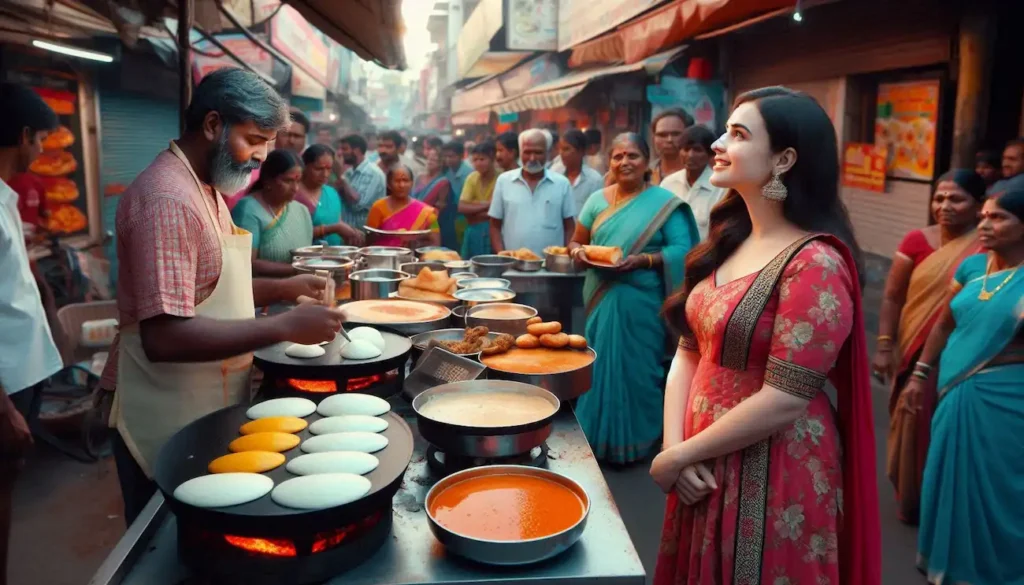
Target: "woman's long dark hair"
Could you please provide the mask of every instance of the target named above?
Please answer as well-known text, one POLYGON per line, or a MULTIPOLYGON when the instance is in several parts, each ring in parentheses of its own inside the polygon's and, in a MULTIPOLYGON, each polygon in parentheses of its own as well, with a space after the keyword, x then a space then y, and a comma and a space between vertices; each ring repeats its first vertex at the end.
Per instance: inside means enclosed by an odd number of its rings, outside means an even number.
POLYGON ((260 167, 260 174, 258 178, 249 189, 247 193, 252 193, 260 191, 264 188, 267 182, 275 179, 281 175, 296 167, 303 168, 303 161, 293 151, 282 149, 278 149, 269 153, 266 159, 260 167))
POLYGON ((322 144, 314 144, 306 148, 302 155, 302 159, 306 165, 314 164, 318 159, 325 155, 330 155, 333 159, 336 155, 334 150, 329 146, 322 144))
POLYGON ((971 169, 953 168, 939 177, 937 183, 945 181, 952 181, 960 187, 969 195, 978 202, 983 202, 986 197, 986 192, 987 186, 981 176, 971 169))
MULTIPOLYGON (((838 150, 834 127, 828 115, 814 99, 806 94, 775 85, 741 94, 735 101, 734 108, 745 103, 754 103, 759 109, 769 136, 771 150, 776 153, 792 147, 798 154, 796 163, 782 177, 789 194, 783 204, 783 215, 790 222, 805 231, 832 234, 847 245, 857 262, 858 274, 862 274, 860 249, 856 242, 849 217, 838 193, 839 175, 838 150)), ((693 248, 686 257, 684 282, 681 290, 667 299, 664 309, 667 320, 682 333, 691 333, 685 315, 686 300, 694 287, 721 266, 751 233, 752 223, 746 204, 736 190, 732 190, 711 210, 709 237, 693 248)))

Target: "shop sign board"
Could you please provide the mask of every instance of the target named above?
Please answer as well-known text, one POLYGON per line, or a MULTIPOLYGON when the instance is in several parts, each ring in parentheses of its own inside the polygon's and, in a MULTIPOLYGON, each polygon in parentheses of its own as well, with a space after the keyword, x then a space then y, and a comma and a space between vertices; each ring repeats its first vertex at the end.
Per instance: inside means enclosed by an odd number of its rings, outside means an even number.
POLYGON ((935 155, 940 93, 940 80, 925 80, 909 82, 880 84, 878 89, 877 108, 875 122, 875 144, 888 150, 888 176, 895 178, 930 181, 934 178, 935 155))
POLYGON ((841 182, 843 186, 884 193, 885 189, 886 170, 888 150, 886 146, 877 146, 872 143, 845 143, 843 157, 841 182))
POLYGON ((505 0, 505 9, 506 49, 513 50, 556 51, 558 43, 558 0, 505 0))
POLYGON ((498 77, 505 96, 518 96, 532 88, 554 80, 562 76, 564 72, 558 60, 554 54, 548 53, 520 65, 498 77))
POLYGON ((592 0, 561 0, 559 4, 557 41, 559 51, 563 51, 606 32, 661 3, 664 0, 603 0, 599 3, 592 0))
POLYGON ((300 68, 293 68, 291 79, 291 92, 293 96, 305 97, 318 100, 324 100, 326 97, 326 87, 306 73, 300 68))
MULTIPOLYGON (((237 57, 249 65, 253 69, 268 76, 272 76, 274 63, 271 54, 254 43, 242 34, 218 34, 215 38, 237 57)), ((194 44, 202 51, 216 56, 209 56, 196 52, 192 52, 194 72, 197 82, 212 72, 227 67, 240 67, 239 63, 225 54, 209 41, 205 39, 194 44)))
POLYGON ((271 22, 271 44, 290 60, 323 86, 328 84, 327 71, 329 56, 328 48, 321 38, 321 33, 308 23, 302 15, 289 5, 283 5, 271 22))
POLYGON ((660 84, 647 86, 647 100, 652 106, 652 117, 664 110, 672 108, 681 108, 692 116, 697 124, 703 125, 713 132, 717 132, 720 122, 724 117, 724 87, 720 81, 703 81, 667 75, 663 75, 660 84))

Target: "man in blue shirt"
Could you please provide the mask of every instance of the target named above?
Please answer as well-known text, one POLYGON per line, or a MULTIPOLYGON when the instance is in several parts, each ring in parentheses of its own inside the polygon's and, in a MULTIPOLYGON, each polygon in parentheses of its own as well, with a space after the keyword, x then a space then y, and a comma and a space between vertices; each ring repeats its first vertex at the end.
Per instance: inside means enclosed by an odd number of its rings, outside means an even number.
POLYGON ((361 230, 365 224, 371 206, 378 200, 386 196, 386 182, 385 175, 376 164, 366 156, 368 146, 366 140, 357 135, 349 135, 342 139, 340 145, 340 154, 348 168, 339 184, 339 191, 342 197, 342 210, 341 219, 343 223, 361 230))
POLYGON ((454 140, 443 145, 441 149, 441 156, 444 169, 444 176, 450 183, 450 190, 447 201, 443 204, 438 203, 439 219, 442 245, 450 249, 457 250, 461 249, 456 223, 461 219, 465 223, 459 214, 457 208, 466 179, 473 171, 472 166, 465 161, 465 148, 463 143, 454 140))
POLYGON ((988 194, 992 195, 1014 189, 1024 189, 1024 138, 1017 138, 1009 142, 1005 148, 1002 157, 1002 173, 1003 179, 993 184, 988 190, 988 194))
POLYGON ((574 230, 575 205, 570 184, 566 178, 545 168, 550 148, 547 137, 541 130, 533 129, 520 134, 520 151, 523 167, 505 172, 497 179, 489 213, 491 242, 495 252, 525 248, 529 249, 539 256, 543 256, 543 249, 550 246, 566 246, 571 238, 574 230))

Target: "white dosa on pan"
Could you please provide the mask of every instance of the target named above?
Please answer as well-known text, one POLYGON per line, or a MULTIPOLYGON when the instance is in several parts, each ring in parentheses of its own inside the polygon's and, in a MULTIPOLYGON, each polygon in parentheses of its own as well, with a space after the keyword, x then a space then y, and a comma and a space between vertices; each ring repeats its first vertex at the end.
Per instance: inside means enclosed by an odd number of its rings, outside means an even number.
POLYGON ((285 481, 276 487, 271 494, 273 501, 282 506, 298 509, 314 510, 340 506, 354 501, 366 495, 371 490, 371 481, 358 475, 345 473, 332 473, 328 474, 303 476, 285 481))
POLYGON ((272 417, 289 416, 301 418, 308 416, 317 410, 316 404, 309 400, 304 398, 292 397, 294 398, 282 398, 265 401, 257 404, 249 408, 246 413, 247 417, 251 419, 258 419, 272 417))
POLYGON ((290 473, 301 476, 334 473, 349 473, 359 475, 364 475, 371 472, 379 466, 378 458, 370 454, 358 452, 325 452, 302 455, 288 462, 286 469, 290 473))
POLYGON ((384 418, 362 415, 343 415, 320 419, 310 425, 310 432, 315 435, 320 435, 352 431, 379 433, 387 429, 389 425, 388 421, 384 418))
POLYGON ((387 401, 372 395, 364 394, 334 394, 322 400, 316 410, 321 416, 328 417, 348 415, 380 416, 390 411, 390 406, 387 401))
POLYGON ((366 360, 376 358, 383 354, 381 349, 371 341, 363 339, 354 339, 342 346, 340 353, 343 358, 351 360, 366 360))
POLYGON ((315 436, 304 441, 300 447, 304 453, 317 453, 337 451, 352 451, 364 453, 375 453, 387 447, 389 440, 384 436, 376 433, 362 432, 342 432, 315 436))
POLYGON ((354 341, 358 339, 368 341, 378 348, 382 353, 385 348, 386 343, 381 333, 374 328, 362 326, 364 327, 357 327, 348 332, 349 337, 354 341))
POLYGON ((183 483, 176 488, 173 493, 174 498, 186 504, 204 508, 218 508, 239 505, 261 498, 273 489, 274 481, 266 476, 254 473, 224 473, 197 477, 183 483))

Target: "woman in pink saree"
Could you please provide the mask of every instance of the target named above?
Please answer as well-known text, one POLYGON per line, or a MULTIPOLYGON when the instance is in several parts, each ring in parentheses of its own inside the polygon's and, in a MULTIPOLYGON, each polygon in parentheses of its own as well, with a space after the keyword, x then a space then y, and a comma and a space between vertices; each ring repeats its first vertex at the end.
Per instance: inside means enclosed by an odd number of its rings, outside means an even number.
POLYGON ((430 230, 429 234, 418 238, 384 235, 370 234, 373 245, 410 247, 427 246, 436 246, 440 244, 440 235, 437 212, 434 208, 419 200, 410 197, 413 180, 413 174, 407 166, 401 163, 397 163, 389 168, 386 174, 387 182, 387 197, 374 203, 369 212, 366 225, 371 228, 396 232, 430 230))
POLYGON ((880 585, 881 551, 871 393, 857 265, 858 253, 849 220, 838 195, 838 151, 833 126, 821 106, 806 94, 774 86, 740 95, 727 125, 727 133, 716 141, 712 183, 730 191, 711 213, 709 238, 687 255, 683 288, 666 303, 666 314, 683 335, 666 383, 664 448, 651 465, 652 478, 669 494, 654 585, 880 585), (838 391, 834 410, 823 388, 829 379, 838 391))

